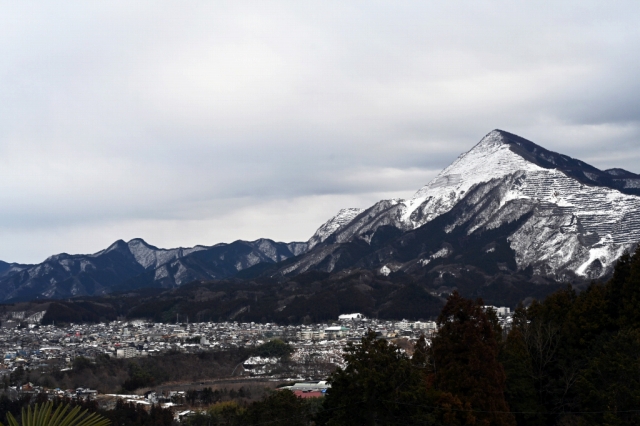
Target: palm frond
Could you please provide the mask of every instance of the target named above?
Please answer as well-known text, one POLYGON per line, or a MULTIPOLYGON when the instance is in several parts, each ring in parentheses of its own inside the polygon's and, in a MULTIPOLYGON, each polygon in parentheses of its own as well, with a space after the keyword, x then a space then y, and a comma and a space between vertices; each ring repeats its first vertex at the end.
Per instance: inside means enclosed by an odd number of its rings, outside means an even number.
MULTIPOLYGON (((22 409, 22 424, 18 423, 11 413, 7 413, 7 418, 8 426, 108 426, 111 421, 96 413, 87 414, 87 410, 81 411, 81 407, 77 406, 67 412, 68 406, 64 404, 59 405, 52 415, 53 402, 47 402, 43 404, 36 404, 32 410, 31 406, 22 409)), ((0 421, 0 426, 4 425, 0 421)))

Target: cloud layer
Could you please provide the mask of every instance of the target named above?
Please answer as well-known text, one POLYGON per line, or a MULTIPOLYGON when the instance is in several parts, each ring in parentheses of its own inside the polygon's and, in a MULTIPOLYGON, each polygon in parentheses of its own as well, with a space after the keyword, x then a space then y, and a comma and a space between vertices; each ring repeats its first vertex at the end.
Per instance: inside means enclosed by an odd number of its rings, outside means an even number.
POLYGON ((280 240, 304 240, 341 207, 365 207, 382 198, 409 196, 494 127, 516 133, 554 151, 577 157, 601 168, 620 167, 640 173, 640 26, 640 6, 635 2, 537 2, 525 5, 505 1, 428 3, 412 2, 134 2, 70 2, 48 6, 11 2, 0 4, 0 187, 0 260, 35 263, 56 252, 96 252, 116 239, 141 237, 158 246, 183 246, 264 237, 280 240))

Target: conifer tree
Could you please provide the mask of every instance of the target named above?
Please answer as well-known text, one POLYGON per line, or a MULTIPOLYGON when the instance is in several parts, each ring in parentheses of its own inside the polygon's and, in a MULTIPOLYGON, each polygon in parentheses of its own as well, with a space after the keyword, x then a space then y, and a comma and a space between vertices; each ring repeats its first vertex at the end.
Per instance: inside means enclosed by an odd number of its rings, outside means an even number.
POLYGON ((640 244, 629 261, 629 268, 622 287, 622 307, 620 315, 620 324, 621 328, 628 327, 640 327, 640 244))
POLYGON ((448 299, 446 304, 437 320, 439 331, 432 341, 431 350, 435 366, 433 384, 439 391, 449 393, 454 400, 458 399, 466 411, 458 417, 458 424, 495 425, 516 425, 505 399, 505 373, 498 359, 499 348, 494 329, 494 325, 483 309, 481 300, 475 302, 463 298, 455 291, 448 299))
POLYGON ((612 278, 607 283, 607 300, 608 304, 607 308, 610 317, 616 321, 619 321, 619 315, 622 310, 624 301, 623 288, 630 273, 631 265, 631 257, 629 253, 625 252, 618 260, 614 268, 614 272, 612 278))
POLYGON ((412 365, 418 368, 426 368, 428 363, 428 349, 425 336, 421 334, 415 346, 413 356, 412 354, 411 361, 412 365))
POLYGON ((546 424, 543 416, 544 408, 538 405, 538 401, 533 372, 531 357, 524 337, 519 326, 515 325, 509 333, 500 356, 506 375, 506 383, 505 396, 510 407, 516 414, 514 415, 519 426, 532 426, 537 425, 542 426, 546 424))
POLYGON ((320 421, 329 425, 360 425, 429 423, 432 419, 429 414, 431 410, 427 395, 424 369, 417 368, 400 348, 384 339, 378 339, 373 331, 369 331, 359 345, 349 345, 345 351, 344 358, 347 364, 344 369, 338 368, 330 377, 331 388, 327 392, 324 402, 325 413, 330 417, 320 421))
POLYGON ((640 412, 636 410, 640 407, 640 330, 625 329, 612 335, 602 335, 603 339, 597 342, 589 357, 584 360, 586 364, 580 373, 577 383, 581 403, 580 409, 583 424, 601 425, 605 424, 616 425, 635 425, 640 424, 640 412))

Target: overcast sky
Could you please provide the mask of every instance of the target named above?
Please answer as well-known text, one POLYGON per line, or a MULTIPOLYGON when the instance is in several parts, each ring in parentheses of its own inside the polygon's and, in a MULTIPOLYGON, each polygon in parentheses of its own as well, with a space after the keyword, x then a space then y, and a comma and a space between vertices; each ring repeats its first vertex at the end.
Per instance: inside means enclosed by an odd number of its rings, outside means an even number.
POLYGON ((640 2, 589 2, 448 1, 444 2, 354 1, 161 2, 157 1, 49 2, 0 2, 0 260, 34 264, 55 253, 93 253, 120 239, 142 238, 159 247, 189 246, 263 237, 282 241, 307 240, 319 225, 344 207, 366 207, 383 198, 408 197, 492 129, 501 128, 531 140, 548 149, 576 157, 602 168, 621 167, 640 174, 640 2))

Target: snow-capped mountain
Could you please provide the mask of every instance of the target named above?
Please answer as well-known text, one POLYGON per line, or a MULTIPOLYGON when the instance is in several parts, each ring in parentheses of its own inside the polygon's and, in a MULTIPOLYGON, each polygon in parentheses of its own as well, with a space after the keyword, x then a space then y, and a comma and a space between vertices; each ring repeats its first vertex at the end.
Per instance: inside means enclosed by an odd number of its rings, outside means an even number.
POLYGON ((234 277, 291 276, 311 270, 334 272, 357 268, 373 270, 382 275, 398 272, 427 277, 436 293, 439 285, 446 291, 463 281, 491 283, 531 283, 558 281, 585 281, 604 277, 611 272, 614 261, 626 250, 631 251, 640 239, 640 176, 622 169, 600 170, 579 160, 547 150, 521 137, 495 129, 408 199, 383 200, 366 209, 346 208, 318 228, 307 242, 281 243, 266 239, 188 248, 163 249, 152 246, 140 239, 116 242, 106 249, 91 255, 57 254, 37 265, 0 264, 0 301, 94 295, 145 287, 174 288, 193 281, 234 277))
POLYGON ((333 217, 319 227, 315 233, 309 240, 307 244, 307 250, 310 250, 318 244, 323 242, 346 225, 353 221, 354 218, 364 211, 364 209, 356 208, 346 208, 340 210, 337 215, 333 217))
POLYGON ((0 263, 0 300, 26 300, 38 298, 61 298, 86 295, 99 295, 119 290, 143 287, 175 287, 191 281, 217 279, 232 276, 242 270, 262 262, 275 263, 293 257, 300 247, 306 248, 306 243, 279 243, 265 239, 250 242, 242 241, 212 246, 197 246, 189 248, 161 249, 148 244, 143 239, 134 239, 128 242, 117 241, 107 248, 94 254, 86 255, 71 255, 64 253, 52 256, 38 265, 23 265, 0 263))
MULTIPOLYGON (((515 221, 522 222, 506 237, 519 271, 532 268, 534 274, 562 280, 574 275, 585 279, 598 278, 609 273, 614 261, 626 250, 630 250, 640 239, 640 176, 621 169, 600 170, 581 161, 545 149, 518 136, 494 129, 469 151, 463 154, 408 200, 384 200, 363 211, 358 211, 348 223, 343 223, 330 235, 322 234, 326 244, 310 246, 312 250, 296 262, 280 270, 284 274, 299 273, 309 269, 334 270, 345 249, 341 244, 362 241, 370 245, 381 228, 391 228, 405 233, 422 227, 447 214, 444 234, 463 233, 466 237, 502 227, 515 221)), ((392 269, 405 269, 416 263, 426 265, 433 254, 421 253, 419 257, 408 262, 399 262, 390 256, 380 258, 395 264, 392 269)), ((452 255, 456 248, 447 248, 452 255)))

